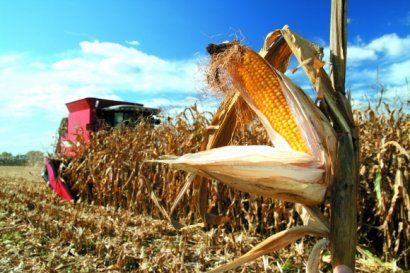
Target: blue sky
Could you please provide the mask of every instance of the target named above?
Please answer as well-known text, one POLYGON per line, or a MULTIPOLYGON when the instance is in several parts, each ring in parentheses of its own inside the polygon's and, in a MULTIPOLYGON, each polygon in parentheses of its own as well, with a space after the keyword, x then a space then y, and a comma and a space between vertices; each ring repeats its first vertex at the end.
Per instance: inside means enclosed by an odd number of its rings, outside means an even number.
MULTIPOLYGON (((206 62, 205 46, 209 43, 216 43, 237 38, 256 50, 260 48, 267 33, 287 24, 296 32, 328 49, 330 12, 330 1, 306 0, 282 1, 179 1, 96 0, 46 1, 1 0, 0 5, 0 90, 2 98, 0 102, 0 152, 24 153, 30 150, 51 151, 58 125, 61 118, 67 115, 66 102, 90 96, 141 102, 147 106, 160 107, 170 112, 192 105, 206 89, 201 76, 201 64, 206 62)), ((405 0, 377 1, 349 1, 348 14, 348 72, 347 86, 352 92, 355 106, 360 108, 365 98, 374 99, 377 93, 377 78, 386 87, 385 100, 410 100, 410 36, 410 1, 405 0)), ((301 70, 294 77, 305 89, 310 89, 301 70)), ((204 108, 215 108, 215 101, 203 99, 198 103, 204 108)))

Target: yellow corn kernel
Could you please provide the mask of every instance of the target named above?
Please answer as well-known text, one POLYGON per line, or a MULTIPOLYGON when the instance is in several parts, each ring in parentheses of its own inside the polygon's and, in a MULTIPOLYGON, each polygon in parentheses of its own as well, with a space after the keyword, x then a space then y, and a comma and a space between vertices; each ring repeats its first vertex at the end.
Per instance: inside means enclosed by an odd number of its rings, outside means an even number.
POLYGON ((258 54, 247 48, 243 47, 241 59, 234 62, 231 67, 231 74, 235 79, 247 92, 258 108, 267 118, 274 129, 288 142, 292 149, 307 153, 311 153, 304 141, 299 128, 296 123, 295 118, 284 96, 277 76, 273 73, 272 69, 258 54))

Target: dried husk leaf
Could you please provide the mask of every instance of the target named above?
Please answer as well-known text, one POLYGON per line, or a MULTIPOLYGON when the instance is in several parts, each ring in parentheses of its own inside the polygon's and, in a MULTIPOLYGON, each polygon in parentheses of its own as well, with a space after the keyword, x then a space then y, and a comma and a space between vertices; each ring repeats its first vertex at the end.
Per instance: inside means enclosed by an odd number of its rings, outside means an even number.
POLYGON ((242 256, 233 261, 218 267, 208 272, 209 273, 225 272, 225 271, 236 268, 261 256, 283 248, 294 242, 299 239, 307 235, 322 236, 328 236, 328 231, 321 229, 313 227, 307 226, 298 226, 280 232, 273 235, 265 240, 261 243, 257 245, 248 252, 242 256))

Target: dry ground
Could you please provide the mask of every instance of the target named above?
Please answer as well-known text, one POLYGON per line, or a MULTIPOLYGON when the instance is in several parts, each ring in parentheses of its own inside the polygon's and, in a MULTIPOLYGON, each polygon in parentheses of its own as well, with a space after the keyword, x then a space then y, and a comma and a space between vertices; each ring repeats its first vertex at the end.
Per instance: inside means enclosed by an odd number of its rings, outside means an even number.
MULTIPOLYGON (((250 237, 244 233, 230 233, 222 228, 205 230, 197 226, 177 232, 165 221, 134 214, 126 210, 116 210, 111 207, 103 207, 90 204, 75 204, 65 202, 56 197, 40 177, 40 168, 28 167, 0 167, 0 272, 203 272, 244 253, 264 238, 250 237)), ((304 272, 304 266, 312 243, 300 241, 285 250, 265 257, 236 270, 235 272, 304 272)), ((393 272, 389 264, 379 265, 376 259, 370 259, 358 254, 357 272, 393 272)), ((329 272, 329 254, 325 253, 322 264, 322 272, 329 272)))

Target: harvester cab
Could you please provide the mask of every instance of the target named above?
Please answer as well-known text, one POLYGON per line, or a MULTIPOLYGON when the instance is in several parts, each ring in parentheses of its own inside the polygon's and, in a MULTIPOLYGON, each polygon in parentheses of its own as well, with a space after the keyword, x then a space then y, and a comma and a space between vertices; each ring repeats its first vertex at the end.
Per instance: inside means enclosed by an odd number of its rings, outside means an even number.
POLYGON ((78 146, 88 144, 92 135, 91 133, 107 127, 130 126, 142 121, 148 122, 153 125, 160 123, 160 120, 155 116, 159 113, 159 109, 146 107, 142 104, 136 103, 95 98, 86 98, 75 101, 66 104, 69 113, 67 118, 62 118, 58 132, 58 141, 56 147, 56 156, 45 157, 45 165, 42 173, 42 177, 59 196, 65 200, 69 201, 75 199, 75 195, 72 190, 69 184, 62 180, 59 176, 59 172, 62 159, 68 161, 77 156, 76 151, 78 146))

